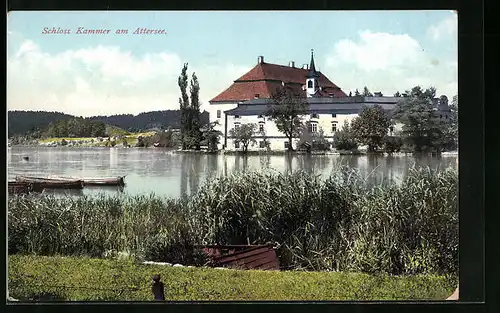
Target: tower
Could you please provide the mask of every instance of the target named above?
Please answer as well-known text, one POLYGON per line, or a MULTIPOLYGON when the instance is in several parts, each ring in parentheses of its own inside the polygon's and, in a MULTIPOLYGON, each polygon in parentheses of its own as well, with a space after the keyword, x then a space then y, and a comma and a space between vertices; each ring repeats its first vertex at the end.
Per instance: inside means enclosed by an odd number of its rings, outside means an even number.
POLYGON ((309 71, 307 76, 306 83, 307 97, 312 97, 318 92, 319 88, 319 80, 320 74, 316 71, 315 67, 314 58, 314 53, 312 48, 311 50, 311 59, 309 67, 309 71))

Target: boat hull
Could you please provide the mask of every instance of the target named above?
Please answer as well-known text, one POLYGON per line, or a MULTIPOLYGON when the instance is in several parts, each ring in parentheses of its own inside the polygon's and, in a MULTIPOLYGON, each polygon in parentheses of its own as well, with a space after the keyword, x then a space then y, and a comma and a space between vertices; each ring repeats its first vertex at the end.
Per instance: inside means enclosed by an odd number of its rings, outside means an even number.
POLYGON ((79 180, 67 181, 58 180, 54 179, 43 178, 31 177, 20 176, 16 177, 16 182, 27 183, 32 184, 33 191, 40 191, 44 189, 83 189, 83 181, 79 180))
POLYGON ((63 181, 67 181, 82 180, 84 186, 124 186, 125 184, 124 180, 125 176, 117 177, 94 178, 81 178, 61 176, 50 176, 51 179, 54 179, 63 181))

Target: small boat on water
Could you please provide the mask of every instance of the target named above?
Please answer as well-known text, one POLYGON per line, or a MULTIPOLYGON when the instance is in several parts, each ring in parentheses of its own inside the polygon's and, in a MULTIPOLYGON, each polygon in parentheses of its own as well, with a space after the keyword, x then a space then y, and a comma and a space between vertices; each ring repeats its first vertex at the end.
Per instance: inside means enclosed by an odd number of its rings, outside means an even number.
POLYGON ((79 178, 75 177, 59 176, 52 175, 48 178, 63 181, 67 181, 82 180, 84 186, 124 186, 125 184, 124 180, 126 176, 110 177, 89 177, 79 178))
POLYGON ((31 184, 33 191, 41 191, 44 189, 83 189, 83 180, 62 180, 47 178, 40 177, 22 176, 16 176, 16 182, 27 183, 31 184))

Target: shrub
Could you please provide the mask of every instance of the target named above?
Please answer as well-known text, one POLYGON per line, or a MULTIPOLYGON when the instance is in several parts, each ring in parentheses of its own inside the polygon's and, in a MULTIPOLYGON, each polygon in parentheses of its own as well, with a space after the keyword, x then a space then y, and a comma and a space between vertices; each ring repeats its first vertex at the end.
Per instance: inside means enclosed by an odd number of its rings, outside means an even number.
POLYGON ((384 145, 384 151, 388 153, 400 152, 403 145, 403 142, 401 137, 391 136, 386 136, 383 143, 384 145))

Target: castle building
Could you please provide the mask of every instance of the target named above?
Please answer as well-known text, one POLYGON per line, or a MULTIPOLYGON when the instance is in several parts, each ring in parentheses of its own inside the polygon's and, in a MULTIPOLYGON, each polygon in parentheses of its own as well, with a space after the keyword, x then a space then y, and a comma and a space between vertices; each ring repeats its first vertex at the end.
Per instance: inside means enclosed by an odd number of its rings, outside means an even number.
MULTIPOLYGON (((308 104, 309 112, 302 120, 307 123, 310 133, 316 133, 322 129, 324 137, 331 141, 336 131, 340 130, 346 121, 349 123, 358 116, 363 106, 379 105, 388 111, 392 111, 401 98, 395 97, 386 97, 376 92, 374 97, 348 96, 342 90, 320 71, 316 70, 313 51, 311 51, 311 58, 309 64, 305 64, 301 67, 296 67, 294 62, 290 62, 288 66, 266 63, 263 56, 259 56, 257 65, 248 72, 236 80, 225 90, 210 101, 210 122, 218 122, 216 129, 222 132, 223 136, 218 148, 228 150, 239 150, 239 146, 229 134, 231 129, 247 123, 257 124, 259 133, 255 137, 257 144, 249 147, 249 150, 266 150, 264 138, 260 133, 265 132, 265 138, 270 142, 270 149, 276 151, 288 149, 288 141, 285 135, 278 130, 274 122, 268 119, 265 115, 273 101, 271 96, 277 89, 285 87, 297 93, 304 95, 304 101, 308 104)), ((438 105, 436 101, 436 108, 445 113, 449 111, 447 104, 438 105)), ((395 132, 400 131, 401 125, 396 125, 388 131, 395 132)), ((292 144, 295 150, 299 138, 295 138, 292 144)))

